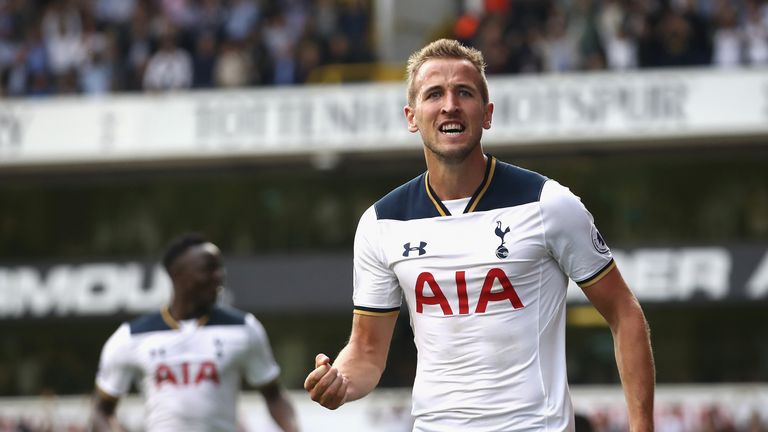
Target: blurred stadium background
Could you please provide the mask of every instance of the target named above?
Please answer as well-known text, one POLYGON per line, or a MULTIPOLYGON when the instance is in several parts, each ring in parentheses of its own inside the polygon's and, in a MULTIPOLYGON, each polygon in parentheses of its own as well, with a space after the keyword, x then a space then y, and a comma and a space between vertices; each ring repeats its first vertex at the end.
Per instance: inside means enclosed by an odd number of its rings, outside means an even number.
MULTIPOLYGON (((487 150, 501 158, 538 171, 569 186, 591 209, 619 264, 643 304, 652 329, 658 375, 657 431, 768 431, 768 33, 768 1, 759 0, 0 0, 0 431, 82 431, 101 344, 122 321, 164 304, 170 284, 156 263, 167 240, 183 231, 202 231, 223 248, 229 272, 225 300, 255 313, 266 326, 305 431, 410 431, 409 394, 415 355, 406 312, 402 312, 381 389, 369 398, 330 413, 312 405, 300 387, 317 351, 333 354, 345 343, 351 318, 351 247, 358 216, 379 196, 424 170, 420 140, 405 131, 403 65, 410 52, 436 37, 455 37, 485 51, 495 112, 493 128, 484 139, 487 150)), ((575 289, 570 290, 567 334, 569 377, 577 410, 590 417, 598 431, 625 431, 625 418, 608 329, 575 289)), ((273 430, 257 394, 246 390, 240 407, 245 430, 273 430)), ((141 405, 133 396, 121 404, 125 423, 140 431, 141 405)))

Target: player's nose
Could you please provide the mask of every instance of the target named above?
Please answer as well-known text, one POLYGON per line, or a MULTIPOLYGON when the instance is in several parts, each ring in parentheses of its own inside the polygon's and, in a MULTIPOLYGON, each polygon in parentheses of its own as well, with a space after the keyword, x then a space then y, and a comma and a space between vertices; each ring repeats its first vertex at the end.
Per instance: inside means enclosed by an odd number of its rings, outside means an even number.
POLYGON ((459 112, 460 108, 458 97, 452 92, 448 92, 443 99, 442 112, 445 113, 450 113, 459 112))

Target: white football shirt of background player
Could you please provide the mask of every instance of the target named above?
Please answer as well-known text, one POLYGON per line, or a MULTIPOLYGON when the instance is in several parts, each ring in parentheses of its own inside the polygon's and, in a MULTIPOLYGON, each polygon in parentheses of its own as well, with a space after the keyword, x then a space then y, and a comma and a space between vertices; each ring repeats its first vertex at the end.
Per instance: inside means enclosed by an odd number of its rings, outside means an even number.
POLYGON ((261 386, 278 378, 280 370, 273 357, 266 333, 262 325, 252 314, 233 309, 216 307, 209 315, 199 320, 187 320, 179 322, 173 319, 166 308, 157 313, 146 315, 122 324, 106 343, 102 351, 96 382, 98 391, 109 397, 118 398, 129 392, 132 381, 140 379, 140 389, 145 397, 145 422, 147 431, 237 431, 237 401, 242 377, 251 385, 261 386))

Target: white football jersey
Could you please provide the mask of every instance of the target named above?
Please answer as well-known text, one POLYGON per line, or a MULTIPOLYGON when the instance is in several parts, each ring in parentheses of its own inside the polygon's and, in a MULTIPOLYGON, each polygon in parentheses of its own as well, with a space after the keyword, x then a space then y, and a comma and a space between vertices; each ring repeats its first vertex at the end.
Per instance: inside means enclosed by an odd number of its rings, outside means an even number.
POLYGON ((413 390, 414 431, 564 431, 573 429, 573 412, 568 391, 565 355, 565 321, 566 291, 569 276, 583 288, 597 282, 614 267, 613 257, 579 198, 557 182, 489 156, 485 179, 476 193, 468 200, 463 214, 451 214, 429 186, 428 172, 399 187, 369 208, 361 217, 355 240, 354 281, 354 313, 372 315, 397 314, 404 296, 408 308, 418 354, 417 372, 413 390))
POLYGON ((108 397, 118 398, 128 392, 133 381, 140 379, 140 387, 145 397, 145 422, 147 431, 237 431, 237 400, 242 377, 255 386, 267 384, 279 376, 279 368, 273 357, 266 333, 262 325, 252 314, 229 308, 215 307, 209 315, 199 320, 176 322, 165 308, 159 312, 143 316, 121 325, 108 340, 103 348, 96 380, 97 389, 108 397))

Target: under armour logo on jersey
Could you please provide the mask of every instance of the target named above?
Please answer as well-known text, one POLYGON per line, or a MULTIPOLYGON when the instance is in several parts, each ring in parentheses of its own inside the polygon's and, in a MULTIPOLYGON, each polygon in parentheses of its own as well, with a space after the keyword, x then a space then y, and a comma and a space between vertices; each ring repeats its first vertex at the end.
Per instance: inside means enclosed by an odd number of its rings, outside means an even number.
POLYGON ((150 350, 150 357, 153 358, 160 356, 160 357, 164 357, 165 355, 165 350, 164 348, 160 348, 156 349, 154 348, 150 350))
POLYGON ((496 248, 496 254, 497 258, 502 259, 507 258, 509 254, 508 249, 504 246, 505 242, 504 238, 506 234, 510 232, 509 226, 502 230, 502 225, 501 221, 496 221, 497 226, 495 230, 495 234, 499 237, 501 241, 500 245, 496 248))
POLYGON ((420 243, 419 241, 419 246, 416 246, 412 247, 410 242, 404 244, 404 250, 403 255, 404 257, 408 257, 411 251, 412 252, 418 251, 418 255, 420 256, 425 254, 426 252, 425 248, 427 244, 426 242, 422 241, 420 243))

